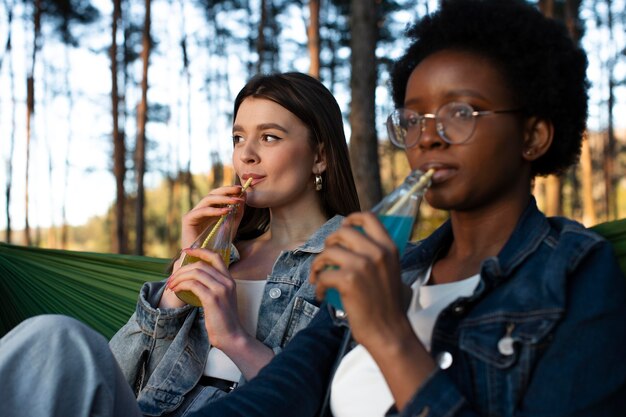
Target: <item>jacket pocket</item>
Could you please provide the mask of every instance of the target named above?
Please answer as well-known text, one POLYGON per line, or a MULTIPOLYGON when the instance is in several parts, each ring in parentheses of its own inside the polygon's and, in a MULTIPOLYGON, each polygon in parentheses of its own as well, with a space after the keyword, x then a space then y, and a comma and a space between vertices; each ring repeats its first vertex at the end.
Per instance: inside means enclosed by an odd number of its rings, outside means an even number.
POLYGON ((296 333, 308 326, 308 325, 319 310, 319 308, 302 297, 295 297, 291 313, 283 339, 281 343, 281 347, 284 347, 296 333))
POLYGON ((553 333, 562 313, 558 311, 540 311, 484 318, 467 323, 460 329, 459 340, 459 348, 467 360, 467 367, 462 371, 468 379, 468 386, 471 386, 473 400, 484 414, 490 416, 507 416, 511 409, 511 404, 516 404, 523 395, 535 365, 549 344, 553 333), (473 381, 470 385, 469 380, 473 381))
POLYGON ((514 316, 504 316, 474 321, 470 324, 466 324, 461 330, 459 343, 460 349, 475 359, 486 363, 498 369, 506 369, 511 367, 525 354, 529 354, 533 351, 541 350, 543 345, 547 343, 550 335, 560 316, 559 312, 527 313, 514 316))

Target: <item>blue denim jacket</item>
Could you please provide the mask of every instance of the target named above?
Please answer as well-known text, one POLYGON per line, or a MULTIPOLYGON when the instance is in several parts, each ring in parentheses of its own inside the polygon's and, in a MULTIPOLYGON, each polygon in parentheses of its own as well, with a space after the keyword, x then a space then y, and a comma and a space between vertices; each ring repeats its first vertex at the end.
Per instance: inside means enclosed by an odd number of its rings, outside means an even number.
MULTIPOLYGON (((437 370, 417 391, 401 414, 391 409, 387 415, 416 416, 478 416, 519 417, 568 416, 593 417, 626 415, 626 285, 609 242, 573 221, 561 218, 546 218, 537 208, 533 200, 520 219, 514 232, 497 257, 486 259, 481 266, 481 281, 472 296, 458 299, 441 312, 433 330, 431 354, 440 365, 447 361, 448 368, 437 370), (512 343, 505 346, 498 343, 506 338, 512 343)), ((326 309, 322 308, 309 327, 298 334, 291 344, 249 383, 233 395, 209 405, 193 416, 313 416, 319 412, 342 339, 342 329, 334 325, 326 309)), ((411 283, 431 264, 438 250, 448 247, 452 239, 450 223, 446 223, 427 239, 408 249, 402 261, 404 282, 411 283)))
MULTIPOLYGON (((208 352, 209 344, 203 318, 204 309, 188 306, 172 309, 157 309, 166 282, 148 282, 141 288, 135 313, 110 341, 110 346, 128 382, 135 388, 140 408, 145 415, 182 415, 192 401, 201 402, 226 394, 212 387, 195 386, 203 373, 208 352)), ((343 217, 338 215, 329 220, 302 245, 294 250, 282 252, 277 259, 267 280, 260 308, 256 338, 278 353, 296 333, 307 326, 319 309, 313 288, 308 281, 311 262, 314 256, 322 251, 325 238, 340 226, 343 217)), ((235 250, 233 263, 239 259, 235 250)))

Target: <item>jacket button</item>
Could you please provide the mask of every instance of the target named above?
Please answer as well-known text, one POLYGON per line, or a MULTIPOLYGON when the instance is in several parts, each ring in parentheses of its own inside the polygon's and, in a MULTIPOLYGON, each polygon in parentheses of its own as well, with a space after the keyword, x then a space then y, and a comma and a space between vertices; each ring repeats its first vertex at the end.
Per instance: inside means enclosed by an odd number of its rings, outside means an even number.
POLYGON ((453 308, 453 312, 457 315, 460 315, 464 313, 465 309, 463 305, 458 305, 453 308))
POLYGON ((514 354, 515 353, 514 346, 514 339, 510 336, 506 335, 508 336, 505 336, 499 340, 497 345, 499 353, 504 356, 509 356, 514 354))
POLYGON ((281 291, 279 288, 272 288, 269 290, 269 294, 270 298, 275 299, 279 298, 280 297, 282 292, 281 291))
POLYGON ((453 361, 453 357, 449 352, 445 351, 444 352, 440 352, 436 357, 436 361, 439 367, 439 368, 444 370, 449 368, 452 365, 453 361))

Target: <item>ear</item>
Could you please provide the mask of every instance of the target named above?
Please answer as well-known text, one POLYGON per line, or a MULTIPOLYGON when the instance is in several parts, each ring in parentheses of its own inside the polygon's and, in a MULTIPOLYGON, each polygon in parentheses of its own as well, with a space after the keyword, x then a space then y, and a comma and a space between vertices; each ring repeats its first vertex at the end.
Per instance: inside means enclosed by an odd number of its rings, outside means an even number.
POLYGON ((522 151, 522 158, 531 162, 543 156, 549 149, 552 143, 554 132, 554 127, 551 121, 545 119, 541 119, 537 117, 530 117, 525 121, 524 136, 524 141, 522 151))
POLYGON ((320 174, 325 171, 327 167, 326 154, 324 144, 320 143, 317 147, 317 152, 316 150, 315 157, 313 167, 313 174, 320 174))

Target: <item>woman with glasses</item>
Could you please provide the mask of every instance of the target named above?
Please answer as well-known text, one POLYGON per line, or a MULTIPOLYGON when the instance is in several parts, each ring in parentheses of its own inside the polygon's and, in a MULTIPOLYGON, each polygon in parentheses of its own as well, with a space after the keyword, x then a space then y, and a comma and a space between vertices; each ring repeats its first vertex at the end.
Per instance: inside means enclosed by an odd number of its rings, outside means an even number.
POLYGON ((313 416, 330 411, 334 417, 400 416, 623 416, 626 409, 626 286, 609 243, 574 221, 559 217, 548 218, 539 211, 531 192, 534 177, 561 173, 578 160, 587 114, 586 56, 570 39, 565 28, 522 0, 457 0, 442 3, 441 10, 420 20, 409 32, 411 43, 392 71, 393 98, 397 108, 387 121, 391 142, 404 149, 412 169, 436 169, 425 198, 432 207, 449 211, 449 220, 426 239, 407 249, 400 262, 394 244, 376 217, 366 212, 349 215, 340 230, 327 238, 325 251, 314 259, 311 278, 319 298, 331 287, 340 293, 350 332, 343 326, 334 326, 332 313, 323 308, 313 322, 292 341, 291 345, 236 394, 206 407, 195 416, 313 416), (323 403, 327 394, 329 409, 323 403))

